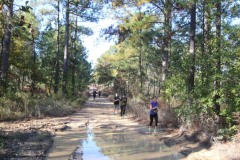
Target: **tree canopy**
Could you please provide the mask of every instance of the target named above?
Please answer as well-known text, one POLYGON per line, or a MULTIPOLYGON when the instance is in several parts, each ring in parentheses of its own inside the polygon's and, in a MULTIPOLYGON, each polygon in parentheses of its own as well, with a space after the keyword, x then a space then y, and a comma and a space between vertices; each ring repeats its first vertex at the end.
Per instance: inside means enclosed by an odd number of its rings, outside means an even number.
POLYGON ((179 114, 192 120, 202 113, 212 115, 219 115, 224 117, 230 122, 232 112, 240 111, 239 104, 239 90, 240 74, 238 74, 239 68, 239 25, 240 3, 236 1, 222 1, 224 0, 210 1, 206 0, 202 1, 188 0, 190 1, 173 1, 169 0, 163 1, 155 1, 150 0, 146 1, 122 1, 111 1, 116 12, 116 17, 119 18, 119 25, 116 27, 111 26, 103 32, 108 35, 118 35, 118 40, 116 45, 99 58, 95 73, 98 82, 104 84, 112 84, 120 92, 124 93, 128 87, 129 96, 137 96, 140 94, 148 97, 151 95, 159 95, 170 107, 177 108, 179 114))

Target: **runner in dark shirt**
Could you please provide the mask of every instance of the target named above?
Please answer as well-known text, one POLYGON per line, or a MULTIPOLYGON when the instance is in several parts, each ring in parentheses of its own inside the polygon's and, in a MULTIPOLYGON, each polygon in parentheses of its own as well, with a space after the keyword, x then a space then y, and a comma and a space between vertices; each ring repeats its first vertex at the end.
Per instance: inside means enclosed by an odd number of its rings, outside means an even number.
POLYGON ((127 103, 127 98, 124 94, 120 100, 121 102, 120 109, 121 107, 121 113, 120 114, 121 118, 125 118, 124 117, 125 112, 127 103))
POLYGON ((95 100, 97 92, 94 90, 93 93, 93 99, 95 100))
POLYGON ((119 102, 120 100, 118 95, 117 92, 114 98, 114 113, 112 114, 117 114, 117 113, 119 109, 119 102))
POLYGON ((101 91, 99 89, 98 94, 100 98, 101 95, 101 91))

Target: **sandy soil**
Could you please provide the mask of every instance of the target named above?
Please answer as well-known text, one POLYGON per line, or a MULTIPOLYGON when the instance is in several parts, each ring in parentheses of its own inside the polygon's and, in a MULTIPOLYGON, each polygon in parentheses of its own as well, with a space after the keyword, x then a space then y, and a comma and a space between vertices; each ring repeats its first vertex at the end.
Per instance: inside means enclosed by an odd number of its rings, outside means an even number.
MULTIPOLYGON (((69 129, 80 129, 85 127, 89 124, 89 120, 94 122, 100 127, 104 128, 121 129, 127 126, 129 127, 136 126, 147 126, 149 120, 144 120, 135 117, 129 113, 127 115, 123 120, 118 116, 112 115, 111 123, 106 123, 110 119, 105 119, 106 115, 104 114, 112 114, 113 108, 109 107, 104 109, 104 112, 101 108, 91 107, 95 104, 92 102, 90 107, 88 102, 85 107, 79 111, 72 115, 66 117, 56 118, 32 119, 22 121, 8 122, 4 122, 0 123, 1 134, 2 134, 4 138, 4 142, 0 149, 0 159, 46 159, 47 154, 49 150, 53 143, 53 137, 57 135, 66 134, 69 129), (99 113, 101 121, 94 119, 88 119, 95 112, 99 113)), ((217 147, 208 148, 209 144, 209 139, 203 140, 204 139, 199 140, 198 133, 184 134, 180 133, 178 129, 168 128, 160 128, 163 132, 160 134, 154 134, 155 139, 160 142, 164 142, 167 146, 172 147, 187 157, 183 159, 202 159, 208 160, 213 159, 217 160, 228 159, 237 159, 238 155, 231 157, 224 155, 224 152, 217 147)), ((103 98, 95 100, 98 101, 109 103, 108 99, 103 98)), ((55 143, 53 146, 57 147, 55 143)), ((67 154, 73 151, 71 150, 67 154)), ((98 105, 97 103, 94 105, 98 105)))

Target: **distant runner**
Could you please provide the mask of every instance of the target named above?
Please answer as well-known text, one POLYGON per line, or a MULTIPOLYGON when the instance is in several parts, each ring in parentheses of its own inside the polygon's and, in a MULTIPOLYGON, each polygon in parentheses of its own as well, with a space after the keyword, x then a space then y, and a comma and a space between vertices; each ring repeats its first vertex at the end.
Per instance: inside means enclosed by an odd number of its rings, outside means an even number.
POLYGON ((114 113, 112 114, 117 114, 117 113, 119 109, 119 102, 120 100, 118 95, 117 92, 114 98, 114 113))
POLYGON ((97 92, 94 90, 93 93, 93 99, 95 100, 97 92))
POLYGON ((120 114, 121 118, 125 118, 124 117, 125 112, 127 103, 127 98, 124 94, 120 100, 121 102, 120 109, 121 107, 121 113, 120 114))

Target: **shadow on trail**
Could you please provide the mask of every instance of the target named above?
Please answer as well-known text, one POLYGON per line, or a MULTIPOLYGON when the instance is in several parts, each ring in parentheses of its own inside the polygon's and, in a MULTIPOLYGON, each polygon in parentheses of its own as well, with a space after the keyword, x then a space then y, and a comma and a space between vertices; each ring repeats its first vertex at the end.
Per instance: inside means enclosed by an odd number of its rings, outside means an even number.
POLYGON ((185 149, 181 149, 180 152, 182 154, 185 156, 187 156, 192 153, 200 151, 204 149, 209 149, 211 146, 210 138, 203 140, 201 140, 197 137, 200 136, 200 132, 196 131, 190 135, 180 135, 169 138, 162 138, 158 140, 163 140, 165 144, 169 147, 178 146, 183 146, 183 148, 185 149), (193 146, 194 147, 184 147, 188 143, 189 143, 193 144, 193 146), (194 144, 197 144, 199 145, 194 145, 194 144))

